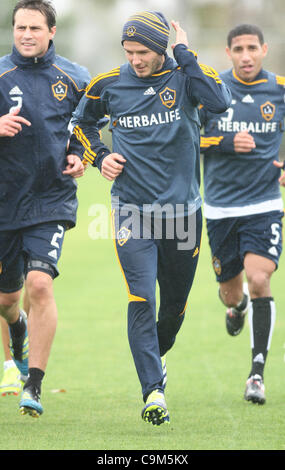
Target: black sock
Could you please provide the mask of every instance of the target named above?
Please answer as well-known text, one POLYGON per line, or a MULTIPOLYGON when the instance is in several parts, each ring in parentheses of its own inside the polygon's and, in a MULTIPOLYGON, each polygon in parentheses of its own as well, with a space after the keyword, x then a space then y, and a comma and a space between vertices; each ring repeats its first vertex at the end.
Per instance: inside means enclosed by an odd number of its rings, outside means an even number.
POLYGON ((45 374, 41 369, 37 368, 29 368, 28 377, 27 381, 24 386, 24 389, 30 386, 35 386, 40 394, 41 388, 41 383, 45 374))
POLYGON ((275 305, 272 297, 265 297, 261 298, 252 299, 252 312, 249 316, 250 329, 251 335, 252 359, 252 368, 249 376, 258 374, 263 377, 266 358, 267 358, 267 354, 270 347, 271 339, 275 321, 275 305))
POLYGON ((9 327, 12 338, 18 338, 24 335, 26 328, 26 324, 24 320, 23 316, 20 311, 20 314, 18 319, 16 322, 11 324, 9 322, 9 327))

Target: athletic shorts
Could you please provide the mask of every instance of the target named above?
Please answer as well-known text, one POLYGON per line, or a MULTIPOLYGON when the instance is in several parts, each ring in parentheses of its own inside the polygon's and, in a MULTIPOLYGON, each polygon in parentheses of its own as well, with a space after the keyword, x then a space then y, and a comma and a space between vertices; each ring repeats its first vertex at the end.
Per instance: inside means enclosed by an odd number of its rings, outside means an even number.
POLYGON ((207 225, 208 237, 212 255, 212 260, 213 266, 216 276, 217 282, 225 282, 237 276, 244 268, 244 258, 246 253, 251 253, 262 256, 271 260, 276 264, 276 270, 282 250, 282 218, 284 215, 283 211, 273 211, 266 213, 246 216, 218 219, 219 220, 207 219, 207 225))
POLYGON ((9 231, 0 231, 0 291, 6 293, 16 292, 23 287, 24 279, 28 272, 32 270, 36 270, 46 272, 53 278, 57 277, 59 273, 57 266, 61 253, 64 236, 66 228, 64 223, 54 222, 49 222, 22 229, 9 231))

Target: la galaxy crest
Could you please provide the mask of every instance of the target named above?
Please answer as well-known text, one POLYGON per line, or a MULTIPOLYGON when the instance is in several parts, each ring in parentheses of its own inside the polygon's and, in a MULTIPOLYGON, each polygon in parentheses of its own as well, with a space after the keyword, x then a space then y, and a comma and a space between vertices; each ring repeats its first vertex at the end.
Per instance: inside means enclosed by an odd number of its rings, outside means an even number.
POLYGON ((266 121, 270 121, 273 119, 275 112, 275 105, 268 101, 267 101, 262 105, 260 107, 262 116, 266 121))
POLYGON ((136 32, 136 28, 133 26, 131 26, 127 29, 126 34, 129 36, 127 37, 132 37, 134 36, 136 32))
POLYGON ((60 79, 58 82, 52 85, 52 90, 54 95, 57 100, 62 101, 67 95, 68 85, 64 84, 60 79))
POLYGON ((221 263, 219 259, 214 256, 212 259, 212 263, 213 267, 214 270, 217 275, 220 275, 222 271, 221 263))
POLYGON ((123 227, 118 231, 117 236, 117 241, 120 247, 121 246, 122 246, 127 242, 131 235, 131 231, 125 227, 123 227))
POLYGON ((159 94, 159 95, 162 102, 165 107, 169 108, 173 107, 176 101, 176 91, 167 87, 159 94))

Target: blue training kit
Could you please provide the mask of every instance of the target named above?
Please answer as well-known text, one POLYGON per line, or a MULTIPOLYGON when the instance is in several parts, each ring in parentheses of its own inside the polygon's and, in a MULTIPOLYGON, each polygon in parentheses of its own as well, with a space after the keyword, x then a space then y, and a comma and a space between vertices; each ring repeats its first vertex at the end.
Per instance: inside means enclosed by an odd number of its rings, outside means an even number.
POLYGON ((201 138, 201 151, 204 155, 204 214, 207 220, 207 228, 213 259, 213 265, 218 282, 224 282, 233 278, 243 270, 244 255, 249 252, 271 259, 277 266, 282 249, 282 218, 284 214, 279 181, 280 169, 273 165, 274 160, 279 160, 279 153, 284 127, 285 104, 284 99, 285 78, 264 70, 259 73, 252 82, 244 82, 236 74, 234 70, 227 70, 220 75, 231 90, 232 96, 231 105, 224 114, 213 114, 202 107, 200 111, 201 120, 205 131, 201 138), (247 153, 236 153, 234 149, 234 135, 245 130, 254 137, 256 147, 247 153))
POLYGON ((23 274, 27 272, 29 260, 33 260, 33 269, 39 269, 49 273, 54 277, 58 274, 57 265, 60 255, 65 230, 74 226, 76 222, 77 202, 76 192, 77 184, 73 177, 62 174, 67 164, 66 156, 70 132, 68 128, 72 113, 85 91, 90 79, 88 70, 56 54, 54 45, 51 40, 48 50, 42 58, 29 58, 22 56, 14 46, 11 54, 5 56, 0 59, 0 115, 4 116, 20 107, 19 115, 30 122, 32 126, 22 125, 22 130, 13 137, 1 137, 0 155, 1 161, 0 206, 0 237, 1 241, 0 252, 0 288, 5 292, 12 292, 20 289, 23 284, 23 274))
POLYGON ((224 112, 230 103, 230 93, 213 68, 198 64, 195 54, 184 45, 180 44, 174 48, 175 61, 166 54, 162 69, 147 78, 139 78, 129 63, 98 76, 92 80, 73 117, 74 132, 71 141, 71 151, 101 170, 102 161, 111 151, 100 139, 98 123, 105 115, 109 116, 113 147, 112 151, 122 155, 127 159, 122 172, 112 184, 112 200, 114 236, 118 258, 126 283, 129 303, 128 310, 128 336, 144 399, 154 390, 163 390, 163 374, 160 356, 170 349, 183 322, 187 300, 193 280, 198 260, 202 227, 200 186, 200 123, 198 109, 199 102, 213 112, 224 112), (156 280, 160 287, 160 306, 156 325, 156 280), (183 244, 183 232, 191 242, 183 244), (157 235, 158 221, 162 224, 161 231, 157 235), (174 220, 175 229, 171 236, 171 224, 174 220))
POLYGON ((175 47, 174 52, 177 62, 167 55, 162 69, 148 78, 139 78, 128 63, 105 74, 99 75, 93 79, 73 116, 74 133, 71 139, 71 151, 81 156, 101 170, 102 159, 111 151, 101 142, 99 132, 95 130, 99 120, 106 115, 110 115, 110 129, 112 133, 113 152, 121 153, 127 160, 122 173, 115 181, 112 187, 112 196, 119 199, 119 205, 134 204, 141 210, 152 212, 155 203, 161 207, 168 205, 171 218, 173 207, 176 215, 185 215, 195 212, 201 205, 201 198, 199 193, 200 173, 199 147, 200 143, 200 123, 197 106, 200 102, 213 112, 221 112, 229 106, 230 94, 214 70, 207 66, 200 67, 193 52, 188 50, 186 46, 181 44, 175 47))
POLYGON ((14 46, 12 53, 0 58, 0 116, 6 115, 19 106, 21 116, 31 122, 31 126, 22 125, 22 131, 13 137, 2 137, 0 149, 1 167, 0 198, 0 230, 13 230, 48 221, 66 221, 71 228, 76 223, 77 200, 76 195, 77 185, 74 178, 61 174, 66 166, 67 146, 70 133, 68 128, 72 112, 82 96, 90 79, 88 70, 57 55, 52 40, 47 52, 42 58, 27 58, 22 56, 14 46))
POLYGON ((259 74, 252 83, 242 82, 232 69, 221 73, 222 80, 230 87, 232 95, 231 105, 226 112, 218 115, 214 114, 203 108, 200 111, 201 121, 205 131, 201 138, 201 151, 204 155, 204 184, 205 214, 206 218, 221 218, 225 216, 246 215, 268 211, 282 209, 280 186, 278 180, 281 171, 273 165, 273 160, 277 160, 283 134, 285 109, 284 92, 285 78, 263 70, 259 74), (248 153, 235 153, 233 141, 235 133, 247 130, 253 136, 257 146, 248 153))

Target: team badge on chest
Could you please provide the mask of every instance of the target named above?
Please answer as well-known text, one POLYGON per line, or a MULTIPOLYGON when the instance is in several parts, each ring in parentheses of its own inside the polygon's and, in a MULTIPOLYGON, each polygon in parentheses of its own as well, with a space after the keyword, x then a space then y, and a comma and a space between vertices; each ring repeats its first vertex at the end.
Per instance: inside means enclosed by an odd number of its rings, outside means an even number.
POLYGON ((57 100, 61 101, 66 97, 68 88, 68 85, 64 84, 60 79, 58 82, 53 85, 52 86, 52 90, 54 95, 57 100))
POLYGON ((268 101, 261 105, 260 107, 263 118, 267 121, 269 121, 273 119, 275 112, 275 105, 268 101))
POLYGON ((168 108, 169 108, 173 107, 176 101, 176 91, 166 87, 159 95, 164 106, 165 106, 168 108))

